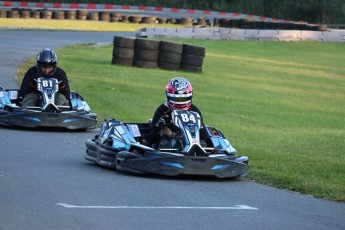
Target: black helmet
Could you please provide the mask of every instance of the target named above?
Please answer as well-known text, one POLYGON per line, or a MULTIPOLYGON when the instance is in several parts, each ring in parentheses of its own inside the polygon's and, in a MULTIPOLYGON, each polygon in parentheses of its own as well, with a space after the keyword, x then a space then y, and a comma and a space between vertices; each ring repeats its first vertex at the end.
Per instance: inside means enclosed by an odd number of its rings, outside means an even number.
POLYGON ((40 52, 38 54, 36 60, 37 58, 37 62, 36 66, 37 70, 41 75, 46 77, 54 74, 56 70, 57 64, 58 59, 57 56, 53 50, 49 48, 45 48, 40 52), (52 71, 48 74, 44 74, 41 70, 41 66, 51 66, 53 67, 52 71))

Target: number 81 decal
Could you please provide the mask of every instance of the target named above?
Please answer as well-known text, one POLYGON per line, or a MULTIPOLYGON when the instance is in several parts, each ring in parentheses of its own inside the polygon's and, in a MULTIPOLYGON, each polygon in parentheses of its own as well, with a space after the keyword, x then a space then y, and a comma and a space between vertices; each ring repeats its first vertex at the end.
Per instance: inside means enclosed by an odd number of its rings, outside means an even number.
POLYGON ((40 83, 44 86, 42 87, 53 87, 53 82, 50 80, 45 80, 40 83))

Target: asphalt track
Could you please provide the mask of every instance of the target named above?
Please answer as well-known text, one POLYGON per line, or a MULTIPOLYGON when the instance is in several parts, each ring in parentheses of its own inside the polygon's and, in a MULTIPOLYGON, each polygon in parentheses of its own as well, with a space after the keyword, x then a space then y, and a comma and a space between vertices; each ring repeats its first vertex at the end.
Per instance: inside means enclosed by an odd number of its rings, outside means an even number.
MULTIPOLYGON (((231 180, 222 180, 210 178, 190 177, 171 178, 152 176, 134 176, 103 168, 84 160, 85 140, 94 136, 96 131, 82 132, 41 131, 13 129, 0 127, 0 229, 23 229, 27 230, 54 229, 172 229, 228 229, 311 229, 315 230, 322 229, 345 229, 345 204, 315 198, 297 193, 261 185, 251 181, 231 180)), ((10 31, 0 30, 0 86, 7 88, 17 88, 18 86, 14 78, 16 70, 22 61, 34 55, 41 49, 47 47, 55 48, 74 43, 89 42, 111 43, 115 33, 32 31, 10 31)), ((122 33, 125 37, 135 35, 122 33)))

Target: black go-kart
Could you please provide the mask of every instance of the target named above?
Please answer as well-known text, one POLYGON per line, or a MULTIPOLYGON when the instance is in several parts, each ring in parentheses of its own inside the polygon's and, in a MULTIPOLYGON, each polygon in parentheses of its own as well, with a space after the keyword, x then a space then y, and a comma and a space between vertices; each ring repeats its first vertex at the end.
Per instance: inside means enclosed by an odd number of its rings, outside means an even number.
POLYGON ((172 121, 161 128, 164 129, 168 128, 168 134, 164 134, 159 142, 150 146, 144 145, 143 142, 148 134, 150 129, 150 122, 146 123, 123 123, 115 119, 107 120, 103 121, 99 134, 92 139, 86 140, 86 152, 85 159, 103 166, 113 168, 117 170, 122 171, 143 174, 155 174, 171 176, 186 175, 195 175, 214 176, 220 178, 242 178, 248 174, 248 157, 244 156, 237 156, 236 151, 224 136, 223 133, 214 127, 208 126, 205 127, 209 136, 209 144, 200 138, 201 121, 198 113, 190 111, 178 110, 172 112, 172 121))
POLYGON ((71 104, 66 106, 56 105, 55 102, 55 96, 58 91, 58 87, 59 83, 57 79, 53 78, 44 78, 42 77, 37 79, 37 90, 40 95, 40 106, 29 106, 25 108, 21 108, 22 98, 20 95, 20 90, 14 89, 4 89, 0 87, 0 124, 10 126, 30 128, 59 128, 75 130, 84 130, 96 128, 97 124, 97 114, 91 112, 91 110, 87 103, 79 93, 71 92, 69 100, 71 104))

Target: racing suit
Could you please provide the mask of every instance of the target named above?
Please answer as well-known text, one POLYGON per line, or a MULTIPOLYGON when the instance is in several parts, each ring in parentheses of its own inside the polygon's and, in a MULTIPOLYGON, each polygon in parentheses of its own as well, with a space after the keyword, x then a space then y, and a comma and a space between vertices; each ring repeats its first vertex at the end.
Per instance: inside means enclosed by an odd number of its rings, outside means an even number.
MULTIPOLYGON (((148 135, 144 141, 144 144, 147 145, 151 146, 152 144, 156 144, 159 140, 161 135, 160 134, 161 129, 162 129, 159 124, 160 120, 164 115, 169 116, 170 121, 171 119, 171 111, 168 106, 167 103, 162 103, 156 110, 152 119, 151 126, 150 130, 148 135)), ((206 129, 204 124, 203 121, 202 115, 198 107, 193 104, 191 104, 190 108, 187 110, 193 111, 199 113, 199 114, 201 118, 201 124, 202 128, 200 130, 200 139, 205 141, 207 145, 208 143, 209 145, 209 136, 206 129)))
MULTIPOLYGON (((22 103, 22 107, 25 108, 28 106, 37 106, 40 98, 40 94, 37 90, 37 81, 36 83, 37 78, 42 77, 37 70, 36 66, 32 66, 34 67, 29 68, 24 77, 21 86, 20 92, 23 99, 22 103)), ((70 91, 67 77, 65 71, 58 67, 56 67, 56 71, 49 77, 54 78, 60 81, 59 86, 59 91, 56 95, 55 101, 56 105, 62 105, 69 106, 70 91)))

